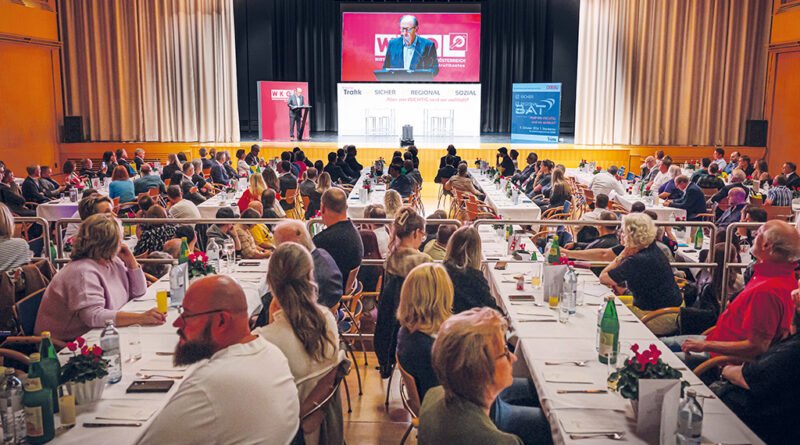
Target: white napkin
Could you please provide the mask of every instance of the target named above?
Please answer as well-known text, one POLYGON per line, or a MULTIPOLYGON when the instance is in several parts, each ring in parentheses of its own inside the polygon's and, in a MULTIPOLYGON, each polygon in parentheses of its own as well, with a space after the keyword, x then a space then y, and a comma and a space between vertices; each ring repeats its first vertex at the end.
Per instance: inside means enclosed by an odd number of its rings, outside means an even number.
POLYGON ((545 381, 555 383, 580 383, 593 384, 594 380, 585 370, 572 368, 558 367, 545 369, 543 373, 545 381))
POLYGON ((140 371, 155 372, 162 372, 185 371, 189 367, 188 365, 175 367, 173 364, 173 358, 170 356, 158 356, 156 357, 147 359, 142 361, 140 371))
POLYGON ((158 408, 139 405, 135 405, 131 403, 119 402, 114 402, 107 406, 104 406, 102 414, 95 417, 98 420, 108 420, 141 421, 147 421, 155 412, 158 408))
POLYGON ((564 431, 568 434, 603 433, 609 433, 625 431, 628 429, 621 421, 625 419, 610 418, 606 410, 577 409, 575 410, 557 410, 559 420, 564 431))

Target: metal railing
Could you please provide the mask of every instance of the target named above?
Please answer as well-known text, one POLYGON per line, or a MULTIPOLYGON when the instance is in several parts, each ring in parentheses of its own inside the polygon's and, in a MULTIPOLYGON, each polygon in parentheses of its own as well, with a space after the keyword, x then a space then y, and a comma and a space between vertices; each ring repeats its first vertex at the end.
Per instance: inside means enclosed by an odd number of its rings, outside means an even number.
POLYGON ((728 270, 734 268, 740 269, 749 266, 749 263, 732 263, 727 261, 731 253, 731 249, 736 229, 741 228, 759 228, 767 222, 733 222, 726 228, 725 235, 724 248, 723 252, 724 258, 722 274, 723 292, 721 304, 721 310, 724 310, 727 304, 729 297, 726 284, 728 279, 728 270))
POLYGON ((49 222, 44 218, 36 216, 37 217, 14 217, 14 223, 35 223, 41 226, 42 228, 43 247, 42 252, 43 256, 32 258, 35 260, 45 259, 49 259, 50 234, 49 227, 49 222))

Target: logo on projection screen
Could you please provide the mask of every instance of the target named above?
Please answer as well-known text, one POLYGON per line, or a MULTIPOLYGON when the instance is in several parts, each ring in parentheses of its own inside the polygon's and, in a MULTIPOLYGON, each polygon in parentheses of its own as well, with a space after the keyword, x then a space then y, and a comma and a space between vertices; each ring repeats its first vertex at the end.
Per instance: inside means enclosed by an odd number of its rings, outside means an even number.
POLYGON ((276 89, 272 89, 271 91, 270 89, 271 99, 274 100, 288 100, 293 91, 292 89, 282 89, 280 90, 276 89))
MULTIPOLYGON (((434 41, 436 48, 438 57, 443 58, 458 58, 466 56, 468 37, 468 33, 448 33, 450 34, 430 35, 421 35, 421 37, 434 41)), ((389 41, 399 36, 395 34, 375 34, 374 39, 374 56, 379 57, 385 56, 386 51, 389 41)))

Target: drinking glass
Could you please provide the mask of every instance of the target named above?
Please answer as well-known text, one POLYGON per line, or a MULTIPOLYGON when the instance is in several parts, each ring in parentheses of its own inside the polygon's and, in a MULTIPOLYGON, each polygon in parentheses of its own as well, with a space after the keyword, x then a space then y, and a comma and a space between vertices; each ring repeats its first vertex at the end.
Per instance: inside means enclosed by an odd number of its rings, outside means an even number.
POLYGON ((232 273, 235 260, 235 245, 232 239, 226 239, 223 244, 223 249, 225 254, 226 260, 226 267, 227 273, 232 273))
POLYGON ((559 299, 558 312, 558 321, 561 323, 567 323, 570 315, 569 312, 569 305, 566 298, 562 295, 563 296, 559 299))
POLYGON ((142 358, 141 339, 141 327, 138 323, 125 328, 125 333, 127 348, 125 362, 134 362, 142 358))
POLYGON ((621 350, 617 355, 616 363, 612 364, 611 360, 607 360, 607 370, 608 374, 607 381, 607 386, 610 391, 616 391, 619 378, 619 371, 621 371, 625 364, 628 358, 626 353, 621 350))
POLYGON ((581 306, 584 304, 585 296, 586 280, 582 279, 579 277, 577 285, 576 306, 581 306))

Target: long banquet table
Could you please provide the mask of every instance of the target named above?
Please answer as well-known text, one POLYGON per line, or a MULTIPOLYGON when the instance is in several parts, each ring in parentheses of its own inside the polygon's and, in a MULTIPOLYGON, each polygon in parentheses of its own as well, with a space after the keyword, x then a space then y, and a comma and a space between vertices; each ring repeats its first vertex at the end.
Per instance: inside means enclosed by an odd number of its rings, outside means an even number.
POLYGON ((372 187, 372 191, 368 193, 366 199, 361 199, 364 192, 363 185, 370 171, 370 167, 365 167, 361 172, 359 179, 354 186, 348 198, 347 203, 348 207, 347 211, 349 218, 365 218, 364 211, 367 205, 374 204, 384 205, 384 196, 388 187, 380 182, 372 187))
MULTIPOLYGON (((172 368, 172 355, 165 355, 173 352, 178 340, 177 329, 171 325, 178 317, 177 309, 171 307, 167 314, 167 321, 162 326, 141 326, 139 336, 143 358, 133 362, 124 362, 128 352, 128 341, 133 336, 131 327, 119 328, 123 368, 122 380, 114 384, 106 384, 101 400, 87 406, 79 406, 76 424, 72 429, 59 431, 52 443, 67 444, 92 444, 99 443, 120 445, 134 444, 182 383, 195 369, 194 365, 184 370, 172 368), (173 375, 184 375, 183 379, 177 379, 168 393, 141 394, 127 394, 126 389, 137 377, 136 373, 144 369, 157 369, 157 371, 141 371, 146 374, 173 375), (82 423, 134 422, 130 420, 104 420, 95 418, 112 408, 129 407, 156 411, 138 427, 113 427, 85 428, 82 423)), ((242 266, 237 264, 231 276, 238 280, 244 289, 250 314, 256 314, 262 309, 261 296, 267 291, 266 274, 269 260, 247 260, 259 262, 258 266, 242 266)), ((126 304, 121 310, 140 313, 156 306, 156 295, 158 291, 169 290, 169 279, 162 279, 150 286, 145 295, 126 304)), ((94 329, 83 336, 89 345, 99 345, 100 329, 94 329)), ((66 348, 58 354, 63 365, 71 354, 66 348)), ((56 414, 56 428, 60 424, 58 414, 56 414)))
MULTIPOLYGON (((535 268, 541 267, 541 263, 509 263, 504 271, 494 269, 496 259, 507 260, 506 243, 490 226, 479 226, 485 256, 489 261, 483 269, 493 293, 508 315, 511 330, 519 340, 517 352, 523 369, 514 370, 531 376, 537 389, 541 404, 550 424, 554 443, 559 444, 571 443, 582 444, 609 443, 607 437, 573 440, 564 426, 561 418, 580 418, 584 422, 597 422, 607 428, 624 433, 624 438, 618 442, 644 444, 646 440, 636 435, 636 426, 630 403, 615 392, 600 394, 558 394, 559 389, 607 389, 608 366, 599 363, 595 347, 597 314, 605 295, 613 295, 591 272, 579 269, 579 279, 584 287, 584 303, 565 324, 557 322, 557 313, 547 307, 543 300, 541 287, 532 287, 530 278, 535 268), (590 383, 556 383, 549 381, 557 373, 574 375, 590 383), (588 361, 584 368, 569 364, 559 365, 546 365, 545 361, 574 361, 588 361), (511 301, 510 295, 535 295, 536 301, 511 301), (516 280, 512 277, 525 273, 524 291, 516 291, 516 280)), ((646 349, 654 343, 662 353, 662 359, 682 373, 684 378, 704 398, 703 442, 737 444, 763 444, 761 440, 739 419, 642 323, 617 299, 616 303, 620 324, 620 353, 630 353, 630 346, 635 343, 646 349)))

